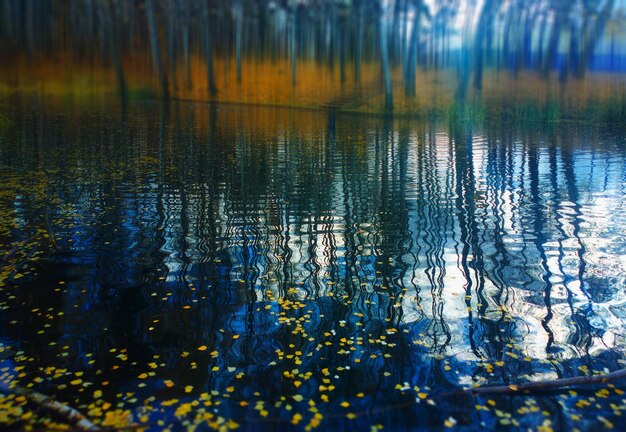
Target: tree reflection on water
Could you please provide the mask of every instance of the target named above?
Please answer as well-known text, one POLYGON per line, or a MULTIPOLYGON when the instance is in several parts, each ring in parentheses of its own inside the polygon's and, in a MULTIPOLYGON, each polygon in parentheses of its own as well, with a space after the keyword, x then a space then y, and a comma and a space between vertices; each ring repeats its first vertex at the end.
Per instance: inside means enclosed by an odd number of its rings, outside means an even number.
MULTIPOLYGON (((332 430, 380 425, 388 429, 452 426, 589 427, 621 424, 623 386, 515 397, 471 398, 441 396, 460 387, 573 376, 620 368, 624 359, 625 179, 624 138, 622 129, 563 124, 528 127, 506 122, 418 121, 263 108, 209 107, 185 103, 169 105, 131 104, 121 113, 105 104, 86 110, 67 103, 46 102, 38 108, 19 102, 15 106, 15 126, 0 134, 2 245, 28 244, 36 251, 30 257, 8 256, 0 266, 2 347, 14 353, 2 360, 3 377, 57 396, 106 424, 145 423, 156 429, 172 423, 176 428, 192 424, 234 427, 233 421, 248 428, 324 427, 332 430)), ((16 416, 13 426, 29 424, 16 416)))

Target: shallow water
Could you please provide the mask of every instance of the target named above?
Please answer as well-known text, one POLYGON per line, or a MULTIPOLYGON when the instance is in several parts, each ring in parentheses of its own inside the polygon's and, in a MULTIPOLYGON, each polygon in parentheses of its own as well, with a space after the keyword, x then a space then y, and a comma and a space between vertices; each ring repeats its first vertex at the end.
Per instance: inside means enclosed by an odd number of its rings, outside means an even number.
POLYGON ((206 428, 209 414, 233 420, 245 430, 301 428, 318 425, 326 430, 365 430, 376 424, 387 430, 458 427, 467 429, 552 426, 556 429, 626 427, 626 383, 520 396, 469 397, 451 394, 455 389, 580 375, 623 368, 626 359, 626 134, 623 128, 574 124, 526 125, 384 119, 316 112, 247 107, 136 103, 123 112, 110 104, 37 103, 20 101, 3 110, 15 125, 0 131, 0 248, 9 258, 0 263, 0 341, 8 355, 1 361, 2 381, 28 385, 78 407, 96 420, 104 419, 108 401, 121 417, 159 429, 170 424, 177 428, 197 423, 206 428), (27 256, 18 261, 15 245, 27 256))

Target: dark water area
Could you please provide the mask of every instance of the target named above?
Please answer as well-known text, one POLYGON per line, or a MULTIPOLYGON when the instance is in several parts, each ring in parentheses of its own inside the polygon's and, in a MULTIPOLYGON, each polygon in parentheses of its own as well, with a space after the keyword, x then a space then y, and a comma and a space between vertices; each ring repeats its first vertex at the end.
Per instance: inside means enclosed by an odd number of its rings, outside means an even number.
MULTIPOLYGON (((455 394, 456 389, 595 374, 624 368, 626 359, 626 132, 623 127, 567 123, 518 125, 513 123, 399 119, 229 105, 133 103, 123 112, 113 104, 31 103, 18 101, 2 109, 13 124, 0 129, 0 287, 0 342, 6 355, 0 357, 1 381, 30 386, 78 408, 97 421, 146 424, 151 430, 225 427, 239 425, 241 430, 286 430, 318 427, 322 430, 394 430, 510 428, 516 430, 544 427, 558 430, 626 428, 626 381, 571 390, 477 397, 455 394), (17 260, 16 244, 26 257, 17 260)), ((19 430, 24 419, 8 425, 19 430)))

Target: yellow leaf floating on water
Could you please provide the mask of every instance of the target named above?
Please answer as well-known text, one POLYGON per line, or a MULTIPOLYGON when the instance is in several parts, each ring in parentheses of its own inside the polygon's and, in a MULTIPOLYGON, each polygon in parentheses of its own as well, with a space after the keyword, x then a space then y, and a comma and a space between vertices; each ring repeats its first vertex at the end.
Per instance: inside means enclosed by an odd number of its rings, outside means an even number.
POLYGON ((345 415, 347 416, 346 417, 351 420, 355 419, 358 416, 354 413, 349 413, 345 415))
POLYGON ((204 351, 208 348, 207 347, 206 345, 203 345, 199 347, 196 349, 199 351, 204 351))
POLYGON ((123 410, 119 409, 114 411, 110 411, 106 413, 104 421, 102 422, 102 426, 110 426, 114 428, 121 428, 127 426, 132 420, 132 414, 127 410, 123 410))
POLYGON ((293 398, 296 402, 301 402, 303 400, 303 396, 301 395, 294 395, 293 398))
POLYGON ((174 386, 174 382, 170 380, 165 380, 164 383, 166 387, 170 388, 174 386))
POLYGON ((453 417, 449 417, 449 418, 445 420, 444 425, 447 428, 452 428, 455 424, 456 426, 457 421, 453 417))
POLYGON ((192 406, 188 403, 183 403, 185 404, 182 404, 177 408, 175 412, 175 416, 180 417, 181 417, 187 414, 192 410, 192 406))
POLYGON ((142 374, 138 375, 138 378, 141 379, 145 379, 149 376, 148 375, 147 373, 140 373, 142 374))
POLYGON ((350 405, 350 403, 346 401, 344 401, 340 403, 341 406, 345 408, 348 408, 350 405))
POLYGON ((190 393, 192 392, 194 387, 190 385, 186 385, 188 386, 185 386, 185 391, 186 393, 190 393))

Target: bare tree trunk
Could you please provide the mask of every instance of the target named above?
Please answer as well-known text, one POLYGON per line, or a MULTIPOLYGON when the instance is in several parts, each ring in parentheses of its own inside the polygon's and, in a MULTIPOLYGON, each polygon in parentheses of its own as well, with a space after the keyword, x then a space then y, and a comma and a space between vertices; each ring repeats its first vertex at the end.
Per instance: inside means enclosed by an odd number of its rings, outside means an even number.
POLYGON ((327 8, 326 12, 327 16, 328 35, 327 44, 328 48, 327 52, 328 66, 330 71, 334 73, 335 50, 336 36, 336 19, 334 5, 330 4, 327 8))
POLYGON ((385 93, 385 108, 388 112, 393 110, 393 99, 391 83, 390 69, 388 52, 386 20, 385 15, 385 8, 381 5, 381 13, 379 19, 379 41, 381 56, 381 61, 382 71, 385 93))
POLYGON ((363 5, 360 4, 358 7, 357 26, 356 34, 355 53, 354 77, 356 84, 360 83, 361 79, 361 62, 362 58, 363 38, 363 5))
POLYGON ((477 91, 482 89, 482 82, 485 56, 484 47, 486 42, 489 48, 490 44, 487 40, 487 35, 492 34, 493 20, 496 10, 496 0, 485 0, 485 2, 477 25, 474 48, 474 87, 477 91))
POLYGON ((3 18, 3 34, 7 36, 9 39, 14 40, 15 38, 14 26, 13 25, 14 17, 12 11, 12 5, 10 1, 5 0, 1 3, 3 3, 3 8, 2 12, 3 18))
POLYGON ((233 7, 233 15, 235 22, 235 45, 236 67, 236 79, 237 83, 240 83, 242 79, 241 58, 242 52, 242 43, 243 21, 243 7, 240 1, 237 1, 233 7))
POLYGON ((168 65, 170 72, 173 90, 175 94, 177 91, 177 76, 176 72, 177 54, 177 37, 176 24, 177 8, 175 2, 180 0, 169 0, 166 5, 167 23, 167 45, 168 65))
POLYGON ((415 2, 415 17, 408 45, 408 52, 406 56, 406 64, 404 70, 404 79, 405 95, 411 97, 416 96, 416 75, 419 37, 421 10, 421 0, 415 2))
POLYGON ((346 78, 346 73, 345 69, 346 63, 346 57, 345 53, 346 47, 347 20, 345 16, 343 11, 341 11, 341 15, 338 19, 340 25, 338 26, 339 36, 338 38, 339 42, 339 50, 340 72, 340 81, 342 85, 345 82, 346 78))
POLYGON ((190 38, 191 16, 191 5, 187 3, 185 8, 183 7, 182 2, 178 2, 179 14, 184 15, 182 21, 181 36, 182 40, 183 54, 186 70, 186 86, 189 91, 192 87, 191 71, 190 60, 190 38))
POLYGON ((161 52, 154 10, 153 0, 146 0, 145 2, 150 41, 151 52, 155 69, 161 90, 161 94, 164 99, 169 99, 169 92, 167 76, 162 63, 161 52))
POLYGON ((583 77, 590 61, 594 55, 595 49, 602 36, 605 28, 611 16, 614 4, 614 0, 607 0, 599 13, 595 21, 595 24, 592 30, 588 33, 589 35, 584 43, 582 53, 582 58, 577 73, 578 77, 583 77))
POLYGON ((217 89, 214 72, 212 43, 211 32, 211 24, 208 0, 201 0, 202 8, 201 6, 204 23, 204 39, 206 63, 207 85, 208 93, 210 97, 214 97, 217 93, 217 89))
POLYGON ((115 0, 108 0, 108 13, 103 14, 108 18, 109 29, 108 34, 108 39, 111 57, 113 61, 114 65, 120 98, 124 103, 127 99, 128 95, 128 91, 125 79, 121 58, 120 47, 118 39, 118 30, 116 24, 117 21, 116 17, 115 0))
POLYGON ((295 87, 297 80, 297 57, 296 34, 296 6, 292 6, 290 9, 289 18, 289 32, 290 54, 292 82, 292 86, 295 87))
POLYGON ((539 26, 540 28, 540 32, 538 42, 538 56, 536 60, 535 65, 537 71, 541 71, 545 56, 544 49, 544 43, 546 31, 547 12, 544 11, 542 17, 541 22, 539 26))
POLYGON ((24 21, 25 22, 24 29, 28 55, 31 60, 34 56, 35 48, 34 25, 34 10, 35 6, 33 0, 24 0, 24 9, 25 7, 24 16, 25 14, 24 21))
POLYGON ((549 39, 546 55, 543 62, 542 69, 542 74, 544 78, 549 78, 550 72, 555 58, 558 53, 558 47, 563 25, 567 20, 567 16, 570 8, 569 2, 564 2, 556 6, 557 8, 549 39))

